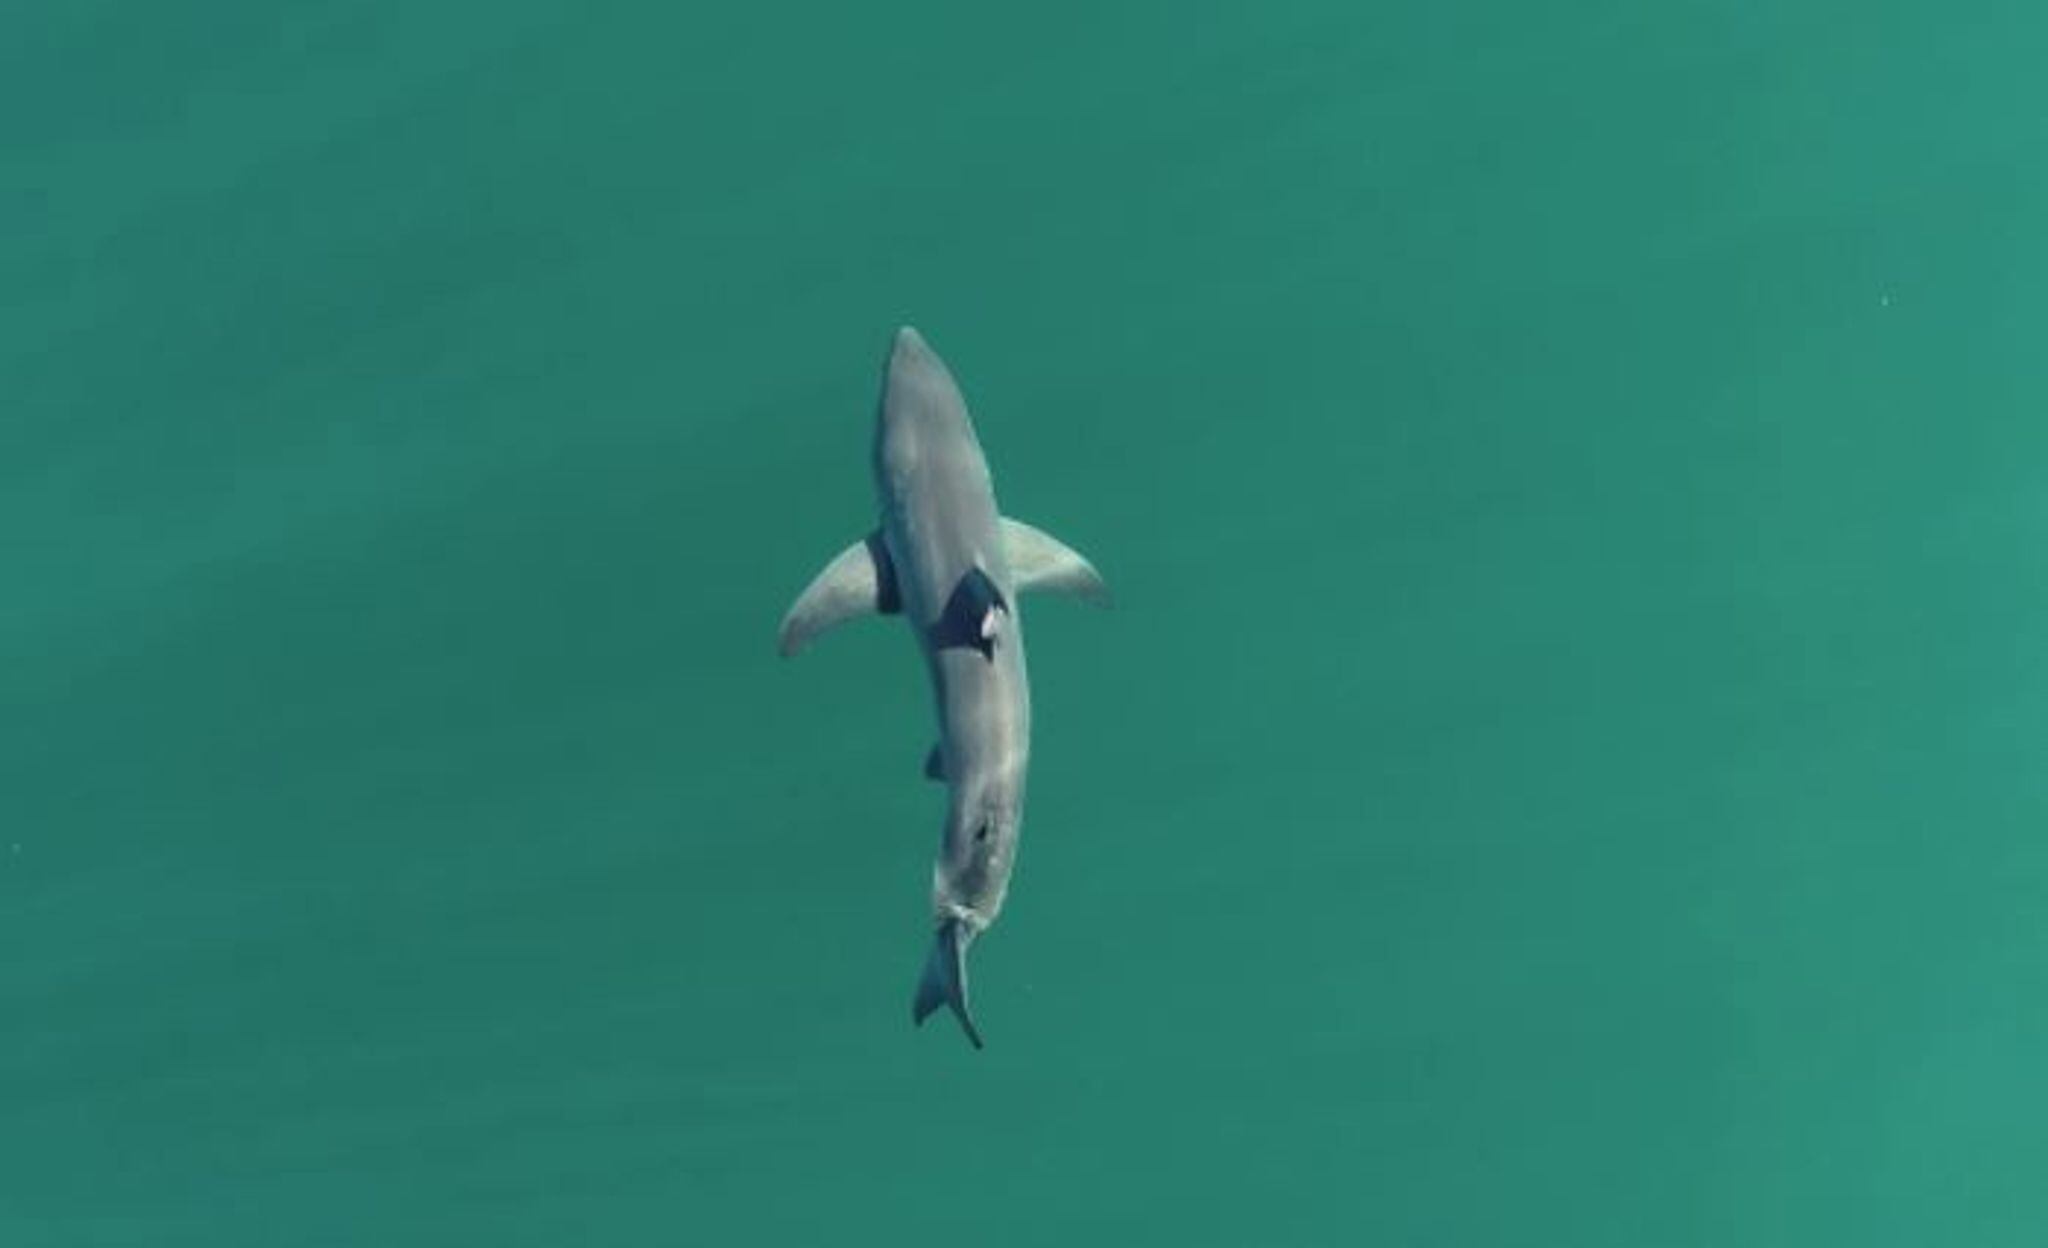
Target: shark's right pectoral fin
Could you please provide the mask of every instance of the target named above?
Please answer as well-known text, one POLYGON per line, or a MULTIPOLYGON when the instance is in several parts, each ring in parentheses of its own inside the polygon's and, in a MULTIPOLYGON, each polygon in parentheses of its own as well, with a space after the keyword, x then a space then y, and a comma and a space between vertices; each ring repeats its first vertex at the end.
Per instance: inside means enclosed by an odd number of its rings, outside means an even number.
POLYGON ((1067 594, 1103 606, 1109 605, 1111 595, 1102 577, 1084 556, 1045 532, 1018 520, 1004 516, 1001 523, 1006 558, 1019 591, 1048 591, 1067 594))
POLYGON ((783 657, 791 656, 819 634, 848 619, 867 614, 889 614, 900 610, 900 600, 886 547, 878 530, 843 550, 820 571, 790 607, 780 626, 779 649, 783 657))

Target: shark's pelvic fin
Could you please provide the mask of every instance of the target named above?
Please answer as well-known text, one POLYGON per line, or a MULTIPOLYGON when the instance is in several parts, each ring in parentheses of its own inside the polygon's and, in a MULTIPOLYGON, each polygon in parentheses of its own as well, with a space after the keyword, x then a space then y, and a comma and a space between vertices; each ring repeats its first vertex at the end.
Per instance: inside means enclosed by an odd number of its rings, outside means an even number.
POLYGON ((983 1041, 969 1011, 966 963, 966 947, 971 939, 960 920, 948 918, 938 928, 916 995, 913 1011, 914 1023, 918 1025, 942 1005, 949 1006, 959 1021, 968 1039, 977 1050, 983 1048, 983 1041))
POLYGON ((793 603, 780 625, 779 650, 784 657, 793 655, 813 638, 849 618, 872 613, 890 614, 900 610, 900 598, 886 547, 878 530, 840 552, 817 575, 793 603))
POLYGON ((1074 596, 1101 606, 1110 605, 1110 592, 1099 573, 1085 557, 1045 532, 1021 521, 1005 517, 1000 522, 1007 560, 1015 586, 1019 591, 1042 590, 1074 596))
POLYGON ((1009 612, 1009 606, 1001 591, 983 570, 977 567, 962 575, 930 631, 932 643, 936 649, 963 647, 977 650, 991 660, 1003 630, 1003 622, 1009 612))

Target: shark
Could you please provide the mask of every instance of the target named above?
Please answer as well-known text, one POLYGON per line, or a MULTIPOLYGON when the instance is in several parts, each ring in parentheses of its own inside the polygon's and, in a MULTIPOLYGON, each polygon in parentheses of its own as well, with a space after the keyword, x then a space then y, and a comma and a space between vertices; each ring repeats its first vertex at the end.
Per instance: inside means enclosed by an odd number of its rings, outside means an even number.
POLYGON ((984 1045, 969 1004, 967 958, 970 946, 994 924, 1003 907, 1017 859, 1030 755, 1031 704, 1020 596, 1038 590, 1108 606, 1111 594, 1090 560, 1041 529, 1001 514, 986 457, 959 386, 945 363, 914 327, 904 326, 894 334, 884 370, 871 456, 880 522, 826 563, 791 604, 779 627, 779 652, 792 657, 820 634, 851 618, 898 614, 907 622, 925 666, 934 699, 939 737, 924 761, 924 775, 947 786, 946 814, 932 873, 932 939, 911 1005, 914 1024, 947 1007, 977 1050, 984 1045))

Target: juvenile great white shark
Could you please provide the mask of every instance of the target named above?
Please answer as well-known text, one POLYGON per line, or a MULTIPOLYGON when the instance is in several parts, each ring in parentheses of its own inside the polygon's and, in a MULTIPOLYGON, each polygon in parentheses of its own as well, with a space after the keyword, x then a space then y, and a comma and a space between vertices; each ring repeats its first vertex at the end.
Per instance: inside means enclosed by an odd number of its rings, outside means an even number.
POLYGON ((986 460, 960 391, 944 363, 912 327, 897 331, 885 369, 872 452, 881 523, 830 561, 797 598, 780 625, 780 651, 789 657, 820 633, 853 616, 902 613, 925 660, 935 699, 940 738, 925 760, 925 775, 948 785, 948 808, 933 874, 934 939, 912 1007, 918 1025, 942 1004, 950 1007, 976 1049, 983 1045, 968 1004, 966 952, 999 915, 1015 862, 1023 811, 1030 741, 1030 703, 1018 593, 1052 589, 1106 605, 1108 590, 1090 562, 1046 533, 1000 514, 986 460))

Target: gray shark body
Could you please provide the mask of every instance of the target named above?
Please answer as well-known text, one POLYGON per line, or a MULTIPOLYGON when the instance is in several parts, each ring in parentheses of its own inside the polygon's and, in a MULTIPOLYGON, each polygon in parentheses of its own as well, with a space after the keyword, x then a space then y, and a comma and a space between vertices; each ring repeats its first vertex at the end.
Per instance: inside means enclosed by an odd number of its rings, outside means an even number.
POLYGON ((780 650, 792 655, 816 634, 857 615, 901 613, 909 624, 929 674, 938 722, 938 742, 926 758, 925 773, 948 788, 947 814, 932 877, 933 942, 912 1008, 918 1023, 943 1004, 952 1010, 976 1048, 983 1043, 968 1007, 966 952, 1000 914, 1016 859, 1029 762, 1031 711, 1019 593, 1048 588, 1103 602, 1108 592, 1089 561, 1039 530, 1000 515, 988 466, 959 389, 945 365, 913 328, 904 327, 895 337, 886 368, 872 447, 880 525, 829 562, 793 604, 781 625, 780 650))

